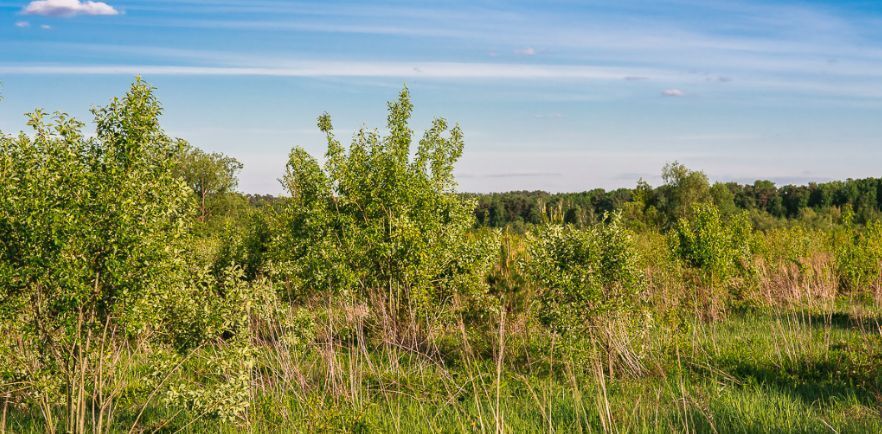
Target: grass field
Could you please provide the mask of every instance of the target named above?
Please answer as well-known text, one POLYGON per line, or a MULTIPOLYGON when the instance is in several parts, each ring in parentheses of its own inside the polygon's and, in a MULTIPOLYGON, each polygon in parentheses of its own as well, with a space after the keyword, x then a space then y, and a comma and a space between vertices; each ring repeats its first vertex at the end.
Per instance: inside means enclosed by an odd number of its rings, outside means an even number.
MULTIPOLYGON (((766 433, 882 432, 882 334, 879 310, 843 301, 824 310, 754 310, 736 313, 719 323, 685 323, 678 326, 656 326, 650 330, 641 364, 646 371, 640 377, 596 375, 577 376, 566 361, 535 360, 524 363, 531 342, 508 341, 501 369, 489 362, 452 364, 441 360, 433 361, 401 349, 365 353, 343 344, 318 360, 302 360, 298 365, 314 369, 298 373, 316 387, 295 395, 269 383, 256 397, 248 415, 252 425, 246 430, 241 423, 224 423, 194 414, 165 414, 160 406, 151 406, 136 426, 134 432, 377 432, 673 432, 766 433)), ((8 432, 44 432, 40 416, 9 413, 8 432)), ((131 428, 134 414, 120 414, 116 423, 121 432, 131 428)), ((263 358, 269 366, 273 351, 267 348, 263 358)))

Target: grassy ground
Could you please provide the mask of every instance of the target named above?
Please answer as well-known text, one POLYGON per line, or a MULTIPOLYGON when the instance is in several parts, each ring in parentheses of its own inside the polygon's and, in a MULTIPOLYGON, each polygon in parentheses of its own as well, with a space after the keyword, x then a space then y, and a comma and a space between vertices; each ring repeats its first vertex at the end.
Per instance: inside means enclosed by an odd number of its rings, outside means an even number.
MULTIPOLYGON (((342 350, 334 359, 342 366, 336 387, 326 381, 299 394, 273 393, 269 386, 255 396, 250 428, 240 423, 224 423, 209 419, 193 420, 195 415, 168 415, 160 408, 149 409, 135 431, 203 433, 214 432, 489 432, 682 432, 763 433, 882 432, 882 334, 879 314, 874 310, 843 304, 822 312, 768 310, 736 313, 715 324, 693 323, 653 328, 643 361, 646 373, 639 377, 607 379, 605 375, 569 375, 574 370, 563 363, 549 375, 547 364, 536 363, 530 368, 510 366, 498 371, 494 363, 427 364, 413 361, 408 357, 363 359, 342 350)), ((42 432, 37 415, 31 417, 13 412, 8 417, 9 432, 42 432)), ((131 425, 131 415, 122 415, 118 421, 121 430, 131 425)), ((304 375, 328 375, 328 370, 304 375)))

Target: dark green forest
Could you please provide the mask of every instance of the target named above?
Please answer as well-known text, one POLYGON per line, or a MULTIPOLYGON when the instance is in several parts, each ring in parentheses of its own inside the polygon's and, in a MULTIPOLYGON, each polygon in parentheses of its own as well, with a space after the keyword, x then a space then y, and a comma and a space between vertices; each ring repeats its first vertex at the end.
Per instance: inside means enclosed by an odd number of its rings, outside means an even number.
MULTIPOLYGON (((709 184, 701 174, 695 174, 694 190, 695 199, 708 199, 726 213, 745 211, 749 213, 757 228, 766 229, 783 225, 789 221, 802 220, 826 224, 840 218, 843 210, 850 210, 857 221, 863 223, 878 219, 882 210, 882 178, 852 179, 804 185, 776 186, 772 181, 758 180, 752 184, 724 183, 709 184)), ((656 188, 641 182, 634 188, 625 188, 608 191, 598 189, 577 193, 550 193, 539 191, 524 191, 473 195, 479 201, 475 212, 477 225, 491 227, 521 226, 527 224, 537 225, 552 221, 562 221, 567 224, 586 225, 597 223, 607 213, 633 207, 646 216, 644 223, 662 228, 676 219, 681 200, 674 183, 691 181, 672 178, 670 182, 656 188)), ((673 166, 668 169, 682 168, 673 166)))

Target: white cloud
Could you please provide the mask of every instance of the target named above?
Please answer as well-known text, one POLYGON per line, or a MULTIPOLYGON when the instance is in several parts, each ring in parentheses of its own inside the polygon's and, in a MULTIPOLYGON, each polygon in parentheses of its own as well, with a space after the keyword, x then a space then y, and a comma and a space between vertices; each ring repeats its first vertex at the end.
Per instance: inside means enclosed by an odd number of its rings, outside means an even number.
POLYGON ((44 24, 39 27, 43 30, 51 30, 52 28, 52 26, 47 24, 44 24))
POLYGON ((27 15, 33 15, 56 16, 67 17, 79 15, 90 15, 94 16, 101 15, 105 16, 110 15, 117 15, 120 13, 115 8, 104 2, 72 0, 38 0, 30 2, 24 9, 23 13, 27 15))
POLYGON ((25 28, 30 27, 30 23, 26 21, 19 21, 15 23, 15 26, 19 28, 25 28))
POLYGON ((448 79, 509 79, 516 80, 533 79, 620 80, 635 72, 646 73, 654 76, 683 79, 681 75, 672 76, 663 71, 583 66, 506 64, 498 63, 473 63, 439 62, 412 63, 402 62, 377 62, 315 61, 269 66, 243 66, 239 67, 215 66, 110 65, 0 65, 0 73, 15 74, 129 75, 142 74, 154 75, 203 76, 266 76, 289 77, 366 77, 448 79))
MULTIPOLYGON (((632 80, 636 77, 670 86, 686 84, 708 86, 703 75, 671 69, 636 66, 620 67, 612 66, 462 62, 409 62, 401 61, 379 62, 351 61, 288 61, 277 59, 268 60, 261 57, 239 56, 228 53, 205 52, 186 50, 110 46, 105 48, 112 52, 120 51, 142 53, 146 56, 199 58, 208 61, 211 66, 180 65, 94 64, 30 64, 0 63, 0 74, 31 75, 137 75, 188 76, 258 76, 281 77, 342 77, 448 80, 528 80, 619 81, 632 80)), ((846 82, 834 82, 825 77, 809 77, 769 78, 759 75, 739 79, 719 88, 704 90, 719 95, 749 89, 760 89, 803 96, 881 100, 882 92, 877 81, 865 80, 846 82)), ((670 98, 687 97, 690 93, 679 88, 673 87, 659 91, 659 95, 670 98)), ((62 43, 61 47, 78 47, 82 49, 98 49, 87 45, 62 43)), ((581 97, 567 96, 565 100, 570 101, 581 97)), ((541 93, 541 99, 546 99, 547 93, 541 93)))
POLYGON ((515 49, 515 54, 523 56, 533 56, 537 54, 537 52, 535 48, 530 47, 526 47, 516 50, 515 49))
POLYGON ((565 118, 563 114, 558 112, 555 112, 551 113, 541 113, 533 116, 537 119, 560 119, 565 118))

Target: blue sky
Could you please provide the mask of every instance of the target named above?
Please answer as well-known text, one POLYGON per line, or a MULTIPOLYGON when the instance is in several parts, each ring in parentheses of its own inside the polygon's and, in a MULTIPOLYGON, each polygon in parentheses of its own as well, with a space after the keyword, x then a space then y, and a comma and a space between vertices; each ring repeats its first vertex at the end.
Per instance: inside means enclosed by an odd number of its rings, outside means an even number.
POLYGON ((759 177, 789 184, 882 174, 882 1, 716 1, 712 0, 596 1, 408 1, 360 2, 308 1, 108 0, 104 3, 73 0, 0 1, 0 130, 8 133, 24 129, 24 113, 40 107, 89 119, 88 109, 122 93, 138 72, 157 88, 166 112, 162 123, 169 132, 202 148, 234 155, 245 164, 239 188, 248 193, 281 193, 279 179, 290 147, 300 145, 320 156, 325 145, 314 124, 318 113, 331 112, 340 135, 349 137, 359 126, 383 127, 385 103, 407 82, 416 104, 414 127, 420 131, 437 115, 464 126, 467 149, 456 171, 462 191, 530 189, 565 191, 632 186, 640 176, 657 185, 662 164, 675 159, 706 172, 714 180, 751 181, 759 177))

